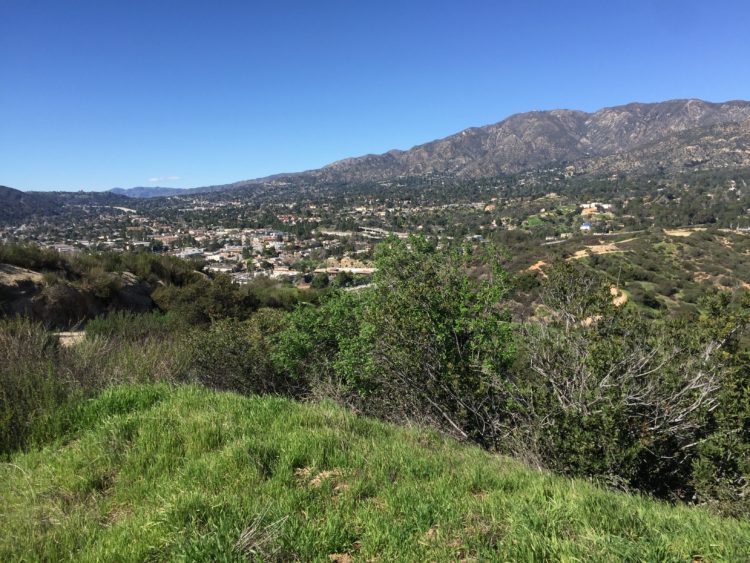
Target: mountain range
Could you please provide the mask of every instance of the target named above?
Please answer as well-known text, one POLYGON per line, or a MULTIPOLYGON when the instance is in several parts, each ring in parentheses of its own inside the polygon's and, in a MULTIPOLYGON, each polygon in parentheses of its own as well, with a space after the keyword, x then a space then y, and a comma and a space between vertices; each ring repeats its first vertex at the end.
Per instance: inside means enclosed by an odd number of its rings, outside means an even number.
POLYGON ((602 109, 592 113, 563 109, 515 114, 495 124, 465 129, 459 133, 405 150, 396 150, 341 160, 316 170, 278 175, 224 185, 176 191, 169 188, 151 188, 117 189, 116 193, 136 197, 150 197, 180 193, 196 193, 248 186, 253 184, 282 182, 317 183, 326 182, 347 183, 388 180, 406 176, 446 175, 461 178, 480 178, 520 172, 550 165, 570 164, 579 172, 650 172, 657 169, 675 171, 696 167, 750 166, 750 101, 735 101, 712 103, 695 98, 654 103, 635 103, 602 109))
MULTIPOLYGON (((685 99, 653 103, 636 103, 601 109, 592 113, 563 109, 515 114, 495 124, 469 128, 453 135, 408 149, 344 159, 315 170, 282 174, 232 183, 187 189, 155 187, 115 188, 109 192, 114 196, 144 198, 222 191, 262 184, 346 184, 438 175, 463 179, 474 179, 560 166, 568 167, 574 174, 639 173, 676 173, 696 168, 750 167, 750 102, 741 100, 713 103, 696 99, 685 99)), ((50 204, 38 193, 11 193, 6 189, 0 196, 0 205, 6 198, 10 207, 36 208, 50 204)))

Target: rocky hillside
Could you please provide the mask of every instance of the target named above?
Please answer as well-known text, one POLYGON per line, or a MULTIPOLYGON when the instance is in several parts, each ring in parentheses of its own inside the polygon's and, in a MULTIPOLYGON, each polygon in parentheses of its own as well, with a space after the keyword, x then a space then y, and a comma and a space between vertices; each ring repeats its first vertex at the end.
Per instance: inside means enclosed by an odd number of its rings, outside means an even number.
POLYGON ((443 174, 476 178, 530 169, 553 162, 571 162, 589 158, 621 154, 667 138, 673 143, 683 139, 674 135, 689 130, 730 123, 737 124, 750 118, 750 102, 738 101, 715 104, 698 100, 675 100, 661 103, 648 104, 637 103, 605 109, 592 113, 568 110, 556 110, 517 114, 493 125, 467 129, 457 134, 407 150, 343 160, 306 174, 318 179, 345 181, 370 180, 405 175, 443 174))
POLYGON ((43 323, 48 327, 69 328, 85 321, 115 310, 123 310, 137 312, 145 312, 155 307, 150 295, 152 288, 146 282, 129 272, 101 274, 98 285, 87 279, 74 283, 62 279, 61 274, 53 275, 46 280, 44 273, 0 262, 0 317, 21 315, 43 323))
POLYGON ((574 163, 575 173, 616 173, 620 172, 645 174, 662 173, 670 174, 689 170, 719 168, 737 168, 750 166, 750 118, 740 122, 728 122, 690 129, 676 133, 626 152, 620 152, 605 156, 579 160, 574 163))

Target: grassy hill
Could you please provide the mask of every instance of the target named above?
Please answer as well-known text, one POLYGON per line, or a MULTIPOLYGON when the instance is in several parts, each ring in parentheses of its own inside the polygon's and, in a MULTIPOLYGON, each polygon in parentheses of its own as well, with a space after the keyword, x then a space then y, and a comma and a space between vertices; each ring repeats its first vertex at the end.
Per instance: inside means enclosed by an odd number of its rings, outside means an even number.
POLYGON ((332 405, 310 406, 279 398, 245 397, 198 388, 151 385, 116 387, 66 413, 66 429, 56 443, 15 457, 0 468, 0 560, 121 560, 318 560, 322 561, 379 560, 647 560, 651 561, 746 560, 750 555, 750 524, 716 517, 700 509, 675 507, 638 496, 610 492, 586 482, 555 477, 422 430, 398 428, 356 416, 332 405))

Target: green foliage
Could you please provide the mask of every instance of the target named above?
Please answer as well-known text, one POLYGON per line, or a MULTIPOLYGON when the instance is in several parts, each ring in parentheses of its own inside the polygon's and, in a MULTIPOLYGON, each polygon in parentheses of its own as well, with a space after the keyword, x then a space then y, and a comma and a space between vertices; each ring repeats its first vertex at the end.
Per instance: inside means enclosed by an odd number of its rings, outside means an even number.
POLYGON ((311 406, 271 397, 246 397, 196 388, 144 385, 113 388, 80 406, 75 441, 13 457, 12 464, 0 465, 0 501, 3 532, 0 536, 0 559, 63 561, 289 560, 314 561, 350 558, 389 561, 446 561, 471 558, 481 561, 688 561, 692 560, 739 561, 750 558, 750 526, 744 521, 718 518, 703 510, 672 506, 637 496, 606 491, 588 482, 559 478, 423 430, 398 428, 360 417, 329 404, 311 406))
POLYGON ((736 344, 747 322, 738 315, 727 316, 726 308, 714 307, 710 316, 688 320, 648 319, 633 309, 613 306, 608 285, 588 278, 569 262, 551 269, 545 295, 549 314, 543 323, 527 323, 520 339, 522 354, 513 394, 517 405, 508 432, 519 440, 518 448, 555 470, 571 474, 601 477, 621 486, 641 488, 664 496, 688 498, 692 491, 691 464, 699 457, 699 446, 711 432, 712 421, 731 374, 729 350, 736 344))
POLYGON ((501 302, 508 291, 507 276, 499 266, 495 250, 466 247, 439 250, 425 239, 412 237, 407 241, 390 239, 378 247, 376 254, 377 273, 372 288, 355 293, 345 292, 332 295, 317 309, 301 308, 292 315, 288 329, 280 335, 276 362, 299 378, 306 378, 313 389, 321 387, 325 395, 340 398, 366 412, 392 419, 429 421, 460 435, 486 443, 493 439, 490 420, 503 373, 511 363, 514 354, 509 316, 502 310, 501 302))
POLYGON ((366 348, 359 357, 356 350, 360 343, 359 338, 363 308, 363 295, 353 292, 336 292, 324 297, 319 307, 300 306, 286 318, 286 327, 277 335, 273 351, 273 358, 278 370, 290 374, 299 384, 303 384, 311 395, 318 398, 329 397, 348 404, 358 396, 366 394, 370 391, 366 377, 368 370, 360 371, 361 364, 366 360, 366 348), (355 367, 349 366, 349 359, 356 356, 355 367))
POLYGON ((460 435, 489 444, 493 438, 491 420, 502 390, 504 377, 515 355, 510 317, 502 307, 509 290, 508 276, 500 266, 500 254, 494 246, 438 248, 423 238, 412 237, 407 240, 390 239, 376 249, 374 286, 366 305, 361 333, 370 341, 373 371, 371 376, 384 396, 385 402, 400 405, 404 417, 424 417, 460 435))
POLYGON ((220 275, 215 280, 203 279, 198 282, 183 286, 163 286, 156 289, 152 296, 161 310, 173 313, 183 318, 186 323, 191 325, 206 324, 213 320, 232 319, 246 320, 256 311, 261 308, 293 309, 298 302, 317 302, 318 292, 314 290, 301 290, 262 277, 247 285, 233 284, 228 276, 220 275))
POLYGON ((703 304, 706 311, 703 322, 709 325, 722 344, 721 354, 727 366, 718 398, 718 407, 711 413, 709 434, 698 446, 698 457, 693 461, 691 485, 695 488, 698 501, 711 505, 723 513, 746 517, 750 512, 750 353, 742 347, 737 336, 738 329, 746 327, 750 319, 750 297, 746 293, 743 300, 732 303, 728 294, 722 292, 703 304))
POLYGON ((356 283, 355 277, 351 273, 347 271, 344 271, 337 273, 335 277, 331 283, 331 286, 337 288, 344 288, 354 286, 356 283))
POLYGON ((186 381, 190 375, 191 351, 184 339, 155 334, 146 338, 143 332, 136 334, 132 327, 138 320, 134 317, 126 320, 101 321, 95 331, 79 343, 68 347, 59 346, 56 338, 41 325, 22 318, 0 319, 0 397, 0 456, 7 456, 10 452, 27 447, 31 443, 42 443, 69 429, 72 423, 58 412, 79 398, 89 396, 110 385, 127 382, 186 381), (105 329, 112 329, 114 323, 116 329, 127 328, 119 332, 112 331, 109 337, 104 335, 105 329))
POLYGON ((61 254, 54 250, 43 248, 35 244, 15 243, 0 243, 0 263, 6 263, 33 270, 48 272, 57 271, 74 280, 100 277, 107 273, 119 273, 127 271, 151 283, 159 282, 180 285, 194 281, 199 274, 195 271, 196 264, 168 255, 139 252, 135 253, 121 252, 90 252, 82 251, 67 255, 61 254))
POLYGON ((177 331, 187 329, 183 319, 177 315, 155 311, 147 313, 134 313, 126 311, 117 311, 106 315, 100 316, 86 323, 85 331, 87 338, 121 339, 127 341, 142 341, 148 339, 160 339, 172 335, 177 331))
POLYGON ((275 370, 271 358, 270 340, 281 330, 285 314, 277 310, 261 309, 249 320, 223 319, 213 323, 205 329, 192 331, 188 344, 193 351, 191 370, 198 381, 211 388, 239 391, 246 394, 257 393, 278 393, 293 394, 294 387, 291 380, 278 374, 275 370))
POLYGON ((52 270, 63 269, 65 262, 63 256, 51 249, 45 249, 35 244, 27 243, 8 243, 0 242, 0 263, 5 263, 32 270, 52 270))
POLYGON ((54 352, 54 344, 52 338, 41 325, 19 318, 0 319, 0 404, 0 456, 5 456, 8 452, 24 446, 27 442, 34 420, 55 409, 66 398, 65 383, 58 378, 53 370, 54 352))
POLYGON ((318 289, 326 289, 329 285, 329 277, 327 273, 316 273, 313 277, 311 283, 311 287, 318 289))
MULTIPOLYGON (((651 309, 647 317, 641 304, 614 305, 611 287, 613 262, 597 275, 581 261, 562 261, 545 270, 546 279, 520 277, 521 290, 537 293, 545 304, 523 325, 513 324, 506 310, 512 287, 493 244, 440 248, 425 238, 390 239, 379 246, 375 254, 377 271, 371 286, 353 291, 303 291, 268 279, 240 287, 224 277, 160 286, 154 296, 166 313, 114 313, 89 322, 82 343, 60 348, 40 326, 16 320, 0 324, 0 352, 12 360, 1 366, 0 454, 73 433, 80 413, 70 404, 116 383, 194 381, 216 389, 332 400, 381 419, 424 423, 489 448, 509 452, 561 473, 593 477, 624 488, 636 488, 672 499, 696 500, 728 514, 747 515, 750 444, 750 403, 747 329, 750 304, 727 292, 716 292, 675 316, 651 309)), ((79 266, 107 273, 109 267, 84 256, 79 266)), ((638 282, 651 289, 656 282, 638 282)))
POLYGON ((180 287, 176 286, 163 286, 156 289, 152 296, 154 300, 161 310, 173 313, 181 317, 189 324, 206 324, 213 319, 234 318, 246 318, 257 308, 259 304, 255 296, 232 283, 229 277, 223 275, 212 281, 205 279, 195 283, 180 287))

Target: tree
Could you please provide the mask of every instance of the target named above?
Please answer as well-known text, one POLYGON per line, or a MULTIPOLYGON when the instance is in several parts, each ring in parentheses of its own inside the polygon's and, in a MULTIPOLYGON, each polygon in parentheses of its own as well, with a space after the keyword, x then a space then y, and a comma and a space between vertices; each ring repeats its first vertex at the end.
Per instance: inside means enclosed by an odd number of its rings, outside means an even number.
POLYGON ((334 279, 331 285, 336 288, 342 288, 349 287, 354 285, 354 277, 350 272, 346 271, 342 271, 337 274, 334 279))
POLYGON ((328 274, 323 272, 319 272, 314 275, 311 282, 311 287, 315 289, 324 289, 328 286, 330 282, 328 274))
POLYGON ((703 319, 681 320, 664 318, 648 319, 634 310, 613 306, 608 284, 603 279, 589 276, 579 266, 566 261, 548 271, 549 278, 543 295, 548 314, 542 322, 529 322, 522 328, 522 358, 512 394, 518 407, 507 429, 507 437, 519 439, 517 449, 553 469, 572 474, 604 477, 615 484, 643 488, 658 494, 684 496, 690 491, 690 469, 699 444, 707 437, 708 421, 717 408, 727 366, 724 350, 729 340, 703 319))
POLYGON ((398 406, 400 412, 392 413, 402 418, 420 418, 433 422, 459 436, 490 445, 495 435, 495 422, 505 375, 515 356, 510 317, 502 306, 509 289, 508 276, 499 263, 499 251, 491 245, 483 247, 459 246, 441 250, 422 237, 411 237, 407 240, 390 238, 376 248, 374 288, 365 304, 360 335, 368 340, 371 359, 368 365, 377 366, 371 376, 386 405, 398 406))

